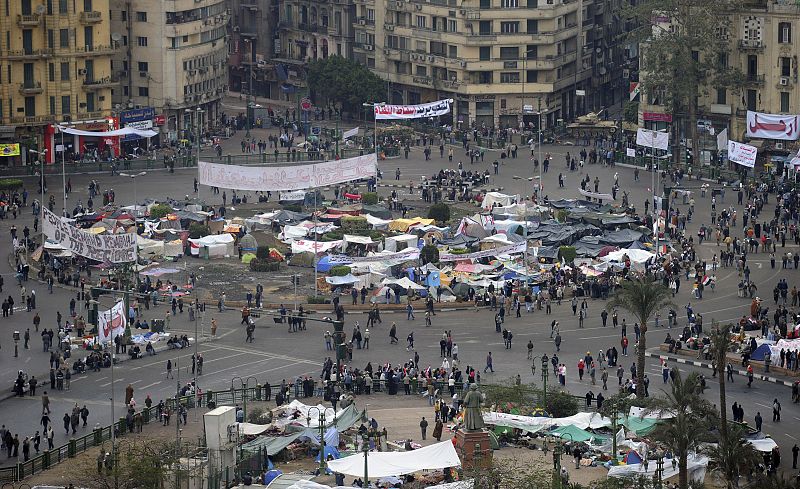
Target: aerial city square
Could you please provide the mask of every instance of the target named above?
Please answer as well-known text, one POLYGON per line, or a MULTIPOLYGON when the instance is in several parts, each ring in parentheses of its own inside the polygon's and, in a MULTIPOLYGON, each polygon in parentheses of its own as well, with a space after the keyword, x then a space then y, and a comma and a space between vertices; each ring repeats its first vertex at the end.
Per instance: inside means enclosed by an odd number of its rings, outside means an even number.
POLYGON ((800 102, 795 25, 800 29, 800 3, 788 0, 178 0, 29 1, 5 3, 0 51, 0 252, 0 489, 218 489, 247 486, 275 489, 388 488, 421 489, 777 489, 800 487, 800 102))

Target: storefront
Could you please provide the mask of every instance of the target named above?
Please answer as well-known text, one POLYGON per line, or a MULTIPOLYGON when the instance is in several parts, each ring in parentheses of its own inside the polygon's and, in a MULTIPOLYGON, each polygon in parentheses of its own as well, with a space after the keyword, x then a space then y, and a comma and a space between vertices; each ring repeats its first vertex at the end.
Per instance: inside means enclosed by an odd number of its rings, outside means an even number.
POLYGON ((96 136, 87 133, 102 133, 118 129, 116 120, 112 118, 71 122, 66 127, 84 132, 80 134, 66 134, 59 130, 58 126, 52 124, 45 126, 44 145, 47 152, 47 163, 53 163, 62 160, 62 153, 65 161, 74 161, 79 160, 83 157, 88 157, 94 159, 107 159, 111 157, 118 157, 120 153, 119 137, 111 137, 100 134, 96 136))
MULTIPOLYGON (((119 121, 120 127, 128 127, 140 130, 148 130, 154 128, 155 110, 151 106, 137 109, 124 111, 120 113, 119 121)), ((130 134, 122 137, 122 153, 126 155, 138 156, 144 151, 148 150, 151 145, 157 145, 160 143, 158 135, 153 138, 145 138, 135 134, 130 134)))

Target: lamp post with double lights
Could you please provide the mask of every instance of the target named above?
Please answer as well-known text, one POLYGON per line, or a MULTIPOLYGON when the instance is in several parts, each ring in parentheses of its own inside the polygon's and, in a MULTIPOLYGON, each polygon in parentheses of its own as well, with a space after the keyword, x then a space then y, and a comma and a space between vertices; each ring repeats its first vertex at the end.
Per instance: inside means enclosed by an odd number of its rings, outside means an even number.
POLYGON ((138 201, 137 186, 136 181, 138 177, 146 175, 145 171, 138 172, 140 173, 133 174, 122 172, 118 175, 125 177, 128 177, 132 179, 134 184, 134 204, 136 215, 136 217, 139 217, 138 201))
POLYGON ((40 207, 45 205, 45 195, 46 191, 44 173, 44 166, 48 149, 40 151, 29 149, 29 153, 38 155, 38 157, 40 168, 40 191, 41 197, 39 210, 42 221, 40 224, 42 236, 42 246, 45 246, 45 241, 43 221, 43 213, 40 207))
POLYGON ((320 452, 319 475, 324 475, 326 470, 325 449, 325 429, 326 421, 325 410, 314 406, 308 409, 307 418, 307 424, 309 427, 312 419, 311 412, 316 409, 318 416, 317 416, 320 440, 320 452))

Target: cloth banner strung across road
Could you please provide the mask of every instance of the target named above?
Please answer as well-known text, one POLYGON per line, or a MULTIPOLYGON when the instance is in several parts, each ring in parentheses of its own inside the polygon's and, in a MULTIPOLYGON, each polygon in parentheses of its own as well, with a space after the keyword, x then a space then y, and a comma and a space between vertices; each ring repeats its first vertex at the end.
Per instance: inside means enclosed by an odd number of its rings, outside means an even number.
POLYGON ((108 131, 89 131, 76 129, 64 126, 58 126, 59 131, 68 134, 81 136, 100 137, 113 137, 133 135, 145 138, 150 138, 158 135, 158 132, 151 130, 142 130, 129 127, 108 131))
POLYGON ((198 179, 200 184, 222 188, 249 191, 273 191, 271 192, 301 190, 370 178, 376 174, 377 160, 375 154, 371 154, 351 158, 304 165, 272 167, 255 167, 219 164, 200 161, 198 165, 198 179))
POLYGON ((115 337, 124 335, 126 326, 126 317, 124 301, 119 301, 110 309, 99 314, 98 321, 98 338, 101 343, 112 341, 115 337))
POLYGON ((761 113, 751 111, 747 111, 747 127, 746 136, 754 138, 792 140, 797 140, 800 135, 800 128, 798 128, 798 121, 800 118, 796 115, 781 115, 761 113))
POLYGON ((329 263, 333 265, 338 265, 354 263, 364 263, 379 262, 397 260, 414 260, 419 258, 420 254, 420 250, 416 248, 408 248, 399 252, 393 253, 376 254, 371 256, 361 257, 354 257, 343 255, 331 255, 329 258, 329 263))
POLYGON ((755 165, 757 154, 757 148, 753 146, 741 143, 729 139, 728 144, 728 160, 749 168, 753 168, 755 165))
POLYGON ((669 143, 669 133, 639 128, 637 131, 636 144, 640 146, 644 146, 656 149, 667 150, 669 143))
POLYGON ((466 254, 450 254, 448 253, 440 254, 439 262, 450 261, 455 261, 477 259, 487 257, 491 257, 526 252, 527 242, 522 242, 517 244, 466 254))
POLYGON ((376 120, 386 120, 413 119, 431 117, 443 115, 449 113, 451 109, 452 99, 445 99, 434 102, 416 105, 404 105, 374 104, 374 112, 376 120))
POLYGON ((43 231, 48 238, 73 253, 95 261, 109 263, 119 263, 134 262, 136 258, 136 234, 132 233, 120 234, 93 234, 82 230, 72 225, 65 219, 58 216, 42 206, 43 218, 43 231))

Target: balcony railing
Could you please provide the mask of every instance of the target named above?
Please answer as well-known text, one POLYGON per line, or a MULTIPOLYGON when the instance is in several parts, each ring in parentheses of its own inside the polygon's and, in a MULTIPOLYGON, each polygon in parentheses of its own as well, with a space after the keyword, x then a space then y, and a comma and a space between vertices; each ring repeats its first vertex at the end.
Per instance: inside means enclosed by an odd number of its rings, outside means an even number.
POLYGON ((765 83, 765 75, 763 74, 747 74, 746 78, 746 82, 749 84, 762 85, 765 83))
POLYGON ((52 56, 54 51, 50 49, 39 49, 37 50, 10 50, 5 54, 0 56, 0 58, 11 59, 29 59, 45 57, 52 56))
POLYGON ((763 51, 765 47, 763 42, 759 40, 739 40, 738 45, 741 50, 752 50, 763 51))
POLYGON ((83 24, 93 24, 98 23, 102 21, 102 16, 101 12, 97 11, 85 11, 80 13, 80 22, 83 24))
POLYGON ((119 81, 111 78, 112 77, 107 77, 100 79, 84 80, 82 85, 83 85, 84 90, 90 91, 113 87, 119 84, 119 81))
POLYGON ((44 92, 42 87, 41 82, 28 81, 20 84, 20 93, 24 95, 31 95, 38 94, 44 92))
POLYGON ((48 123, 53 121, 53 116, 41 115, 43 116, 31 116, 11 117, 10 120, 12 124, 19 124, 42 123, 48 123))
POLYGON ((99 46, 81 46, 75 48, 75 53, 82 56, 97 56, 108 55, 113 54, 116 50, 112 46, 103 45, 99 46))
POLYGON ((42 17, 39 13, 35 13, 33 14, 26 14, 18 15, 18 24, 22 27, 37 27, 40 25, 42 17))

